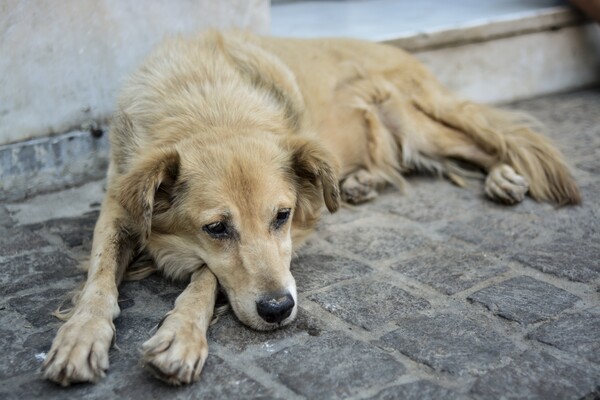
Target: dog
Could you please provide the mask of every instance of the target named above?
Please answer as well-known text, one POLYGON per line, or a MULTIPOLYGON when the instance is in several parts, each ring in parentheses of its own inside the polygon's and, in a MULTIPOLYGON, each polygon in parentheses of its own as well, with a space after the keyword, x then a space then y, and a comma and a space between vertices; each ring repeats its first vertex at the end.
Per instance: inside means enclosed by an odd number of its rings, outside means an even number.
POLYGON ((140 253, 147 254, 165 276, 190 281, 152 337, 142 345, 144 362, 158 377, 174 385, 197 381, 209 351, 205 335, 212 318, 218 286, 224 291, 238 320, 255 330, 270 330, 289 324, 297 314, 298 300, 290 263, 293 254, 314 229, 323 207, 334 213, 343 201, 357 204, 373 199, 384 185, 405 186, 404 174, 413 170, 441 174, 460 185, 466 172, 463 163, 467 162, 485 173, 485 192, 491 199, 508 204, 519 203, 528 194, 534 199, 564 205, 580 203, 580 193, 561 154, 519 114, 461 100, 444 88, 418 60, 396 47, 348 39, 307 40, 260 37, 246 33, 209 31, 191 38, 173 37, 158 47, 124 86, 110 129, 111 152, 106 195, 95 229, 86 284, 77 296, 68 319, 58 331, 43 366, 44 378, 66 385, 76 382, 98 382, 109 368, 108 353, 116 331, 112 322, 119 314, 118 287, 133 259, 140 253))

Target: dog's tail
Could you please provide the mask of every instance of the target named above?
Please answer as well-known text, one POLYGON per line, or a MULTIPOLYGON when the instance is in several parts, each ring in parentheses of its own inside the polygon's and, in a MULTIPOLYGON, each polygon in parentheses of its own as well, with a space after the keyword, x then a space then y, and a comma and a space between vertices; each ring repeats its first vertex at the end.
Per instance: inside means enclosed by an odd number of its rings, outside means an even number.
POLYGON ((484 151, 493 156, 497 163, 503 163, 512 166, 516 171, 527 179, 530 185, 530 195, 537 200, 554 202, 560 205, 580 204, 581 200, 580 192, 561 153, 557 150, 550 140, 534 130, 540 126, 533 118, 522 113, 504 110, 460 100, 446 89, 434 81, 430 81, 421 93, 423 96, 415 96, 416 106, 433 119, 462 132, 484 151))

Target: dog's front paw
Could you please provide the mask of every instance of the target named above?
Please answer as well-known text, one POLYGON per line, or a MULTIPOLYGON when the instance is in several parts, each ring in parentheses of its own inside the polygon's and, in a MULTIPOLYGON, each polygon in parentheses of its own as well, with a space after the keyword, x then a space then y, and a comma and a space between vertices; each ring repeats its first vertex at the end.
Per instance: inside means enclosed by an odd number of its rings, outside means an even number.
POLYGON ((109 365, 108 352, 115 334, 115 330, 112 321, 95 317, 84 317, 76 314, 60 328, 43 364, 42 369, 44 378, 58 383, 65 386, 78 382, 96 382, 104 377, 109 365))
POLYGON ((208 347, 205 332, 194 323, 181 320, 175 315, 169 315, 156 334, 142 345, 144 365, 149 370, 159 379, 173 385, 186 384, 198 380, 208 354, 208 347))
POLYGON ((485 181, 485 191, 488 197, 500 202, 508 204, 514 204, 523 201, 529 189, 529 184, 525 178, 515 172, 513 168, 506 164, 502 164, 492 168, 485 181))

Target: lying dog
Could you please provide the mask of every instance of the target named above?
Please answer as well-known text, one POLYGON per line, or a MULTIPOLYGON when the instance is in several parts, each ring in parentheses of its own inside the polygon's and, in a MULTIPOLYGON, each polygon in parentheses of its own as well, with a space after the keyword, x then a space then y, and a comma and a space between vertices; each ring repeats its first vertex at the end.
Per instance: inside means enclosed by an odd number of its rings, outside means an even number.
POLYGON ((125 85, 111 129, 111 159, 106 197, 95 230, 87 282, 78 297, 70 318, 59 330, 43 366, 45 378, 64 384, 101 379, 108 367, 108 352, 114 336, 113 319, 119 315, 117 288, 133 258, 142 251, 151 256, 158 269, 171 278, 191 280, 152 338, 143 345, 145 363, 164 380, 177 385, 197 380, 207 355, 206 331, 211 320, 218 284, 223 288, 238 319, 256 330, 269 330, 291 323, 297 312, 296 285, 289 268, 292 254, 315 227, 323 203, 331 213, 337 210, 341 200, 356 204, 375 198, 378 189, 388 183, 401 187, 405 171, 434 171, 460 183, 462 170, 457 161, 470 163, 486 172, 485 191, 491 199, 510 204, 522 201, 527 192, 534 198, 563 205, 579 203, 580 194, 561 155, 546 139, 523 124, 519 115, 460 100, 441 86, 417 60, 395 47, 344 39, 300 40, 259 37, 246 34, 209 32, 190 40, 175 37, 159 47, 125 85))

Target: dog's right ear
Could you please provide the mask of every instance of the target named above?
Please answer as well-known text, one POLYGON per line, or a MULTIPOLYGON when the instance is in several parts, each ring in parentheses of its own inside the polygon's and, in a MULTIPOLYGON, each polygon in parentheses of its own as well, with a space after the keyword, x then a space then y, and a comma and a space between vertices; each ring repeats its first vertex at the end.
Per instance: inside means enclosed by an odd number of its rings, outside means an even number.
POLYGON ((180 158, 179 153, 174 149, 161 149, 147 155, 122 177, 119 183, 119 202, 129 213, 139 231, 142 243, 150 237, 152 218, 158 198, 157 193, 160 189, 168 194, 169 189, 173 187, 179 174, 180 158))

